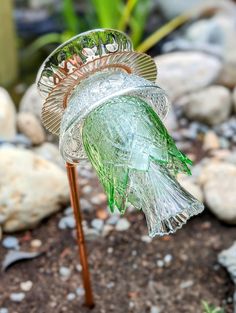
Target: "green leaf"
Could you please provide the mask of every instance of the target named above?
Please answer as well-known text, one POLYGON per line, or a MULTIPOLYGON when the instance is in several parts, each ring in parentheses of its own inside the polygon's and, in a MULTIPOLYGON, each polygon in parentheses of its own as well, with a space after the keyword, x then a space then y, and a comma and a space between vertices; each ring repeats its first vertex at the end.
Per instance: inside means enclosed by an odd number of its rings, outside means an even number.
POLYGON ((224 313, 224 310, 218 307, 216 307, 213 305, 208 304, 206 301, 202 301, 203 309, 204 309, 203 313, 224 313))
POLYGON ((99 27, 104 28, 116 28, 121 14, 121 10, 123 6, 123 1, 121 0, 91 0, 95 10, 98 19, 99 25, 99 27))
POLYGON ((130 17, 133 10, 138 0, 128 0, 123 10, 122 9, 122 14, 119 22, 117 28, 122 31, 124 31, 126 27, 129 23, 130 17))
POLYGON ((73 1, 74 0, 63 0, 63 14, 64 20, 66 24, 67 31, 69 31, 76 34, 80 31, 79 28, 79 20, 75 12, 73 1))

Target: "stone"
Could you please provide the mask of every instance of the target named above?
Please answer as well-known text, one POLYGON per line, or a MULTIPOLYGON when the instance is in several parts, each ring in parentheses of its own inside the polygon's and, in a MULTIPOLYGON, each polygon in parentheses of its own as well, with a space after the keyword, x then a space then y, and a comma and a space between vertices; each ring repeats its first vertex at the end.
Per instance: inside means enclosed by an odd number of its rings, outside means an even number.
POLYGON ((186 280, 188 281, 184 281, 180 284, 180 288, 183 289, 189 288, 193 286, 194 284, 195 283, 191 280, 186 280))
POLYGON ((9 313, 9 312, 7 308, 2 308, 4 307, 0 308, 0 313, 9 313))
POLYGON ((219 149, 220 147, 220 143, 219 139, 217 135, 214 131, 209 131, 205 134, 203 144, 203 149, 206 151, 219 149))
POLYGON ((25 297, 25 293, 21 292, 17 293, 11 293, 10 296, 10 300, 12 300, 14 302, 21 302, 23 301, 25 297))
POLYGON ((47 142, 46 142, 41 145, 37 147, 36 147, 32 150, 38 155, 45 159, 54 163, 58 165, 64 169, 65 167, 65 163, 61 156, 59 152, 58 146, 55 145, 55 144, 47 142))
POLYGON ((215 160, 209 162, 202 168, 202 172, 198 179, 203 189, 204 197, 207 207, 221 220, 227 223, 232 224, 236 224, 236 195, 235 191, 236 185, 236 165, 216 160, 215 160))
POLYGON ((115 227, 116 230, 119 231, 125 231, 129 229, 130 227, 130 223, 126 218, 123 218, 119 219, 115 227))
POLYGON ((36 249, 41 247, 42 245, 42 241, 38 239, 35 239, 30 242, 30 246, 33 248, 37 248, 36 249))
POLYGON ((69 301, 73 301, 76 297, 75 293, 69 293, 67 296, 67 300, 69 301))
POLYGON ((25 112, 24 112, 17 114, 17 125, 20 132, 29 138, 34 145, 38 145, 43 143, 46 139, 46 135, 44 130, 42 126, 38 120, 33 114, 25 112))
POLYGON ((146 243, 151 243, 152 242, 152 238, 148 236, 145 235, 141 237, 141 241, 145 242, 146 243))
POLYGON ((96 229, 90 228, 85 228, 84 231, 86 239, 86 240, 91 241, 96 240, 99 236, 100 235, 98 231, 96 229))
POLYGON ((106 224, 112 225, 116 225, 116 224, 120 218, 120 215, 118 214, 114 214, 116 213, 112 214, 106 221, 106 224))
POLYGON ((172 260, 173 258, 174 257, 170 254, 166 254, 168 255, 165 255, 163 259, 164 263, 168 265, 172 260))
POLYGON ((181 186, 191 194, 198 200, 201 202, 203 202, 203 193, 201 189, 193 179, 192 177, 181 174, 180 173, 177 177, 177 179, 181 186))
POLYGON ((158 260, 157 262, 157 266, 160 268, 164 267, 165 264, 163 260, 158 260))
POLYGON ((74 229, 76 225, 76 223, 75 219, 73 215, 69 215, 69 216, 62 217, 59 222, 58 224, 58 228, 62 230, 67 229, 74 229))
POLYGON ((235 285, 236 285, 236 241, 235 241, 232 246, 227 249, 220 252, 218 256, 218 261, 221 265, 225 267, 229 273, 235 285))
POLYGON ((223 66, 218 78, 217 83, 231 89, 235 87, 236 85, 236 62, 229 62, 227 63, 223 63, 223 66))
POLYGON ((6 90, 4 88, 0 87, 0 139, 8 140, 12 140, 15 137, 16 133, 16 112, 14 104, 10 96, 6 90))
POLYGON ((76 294, 81 297, 84 296, 85 292, 84 288, 80 287, 79 286, 76 290, 76 294))
POLYGON ((28 281, 22 282, 21 281, 20 286, 21 290, 27 292, 31 290, 33 286, 33 282, 29 280, 28 281))
POLYGON ((103 230, 104 225, 104 221, 100 219, 96 218, 97 219, 93 219, 91 223, 91 225, 92 227, 100 232, 103 230))
POLYGON ((81 210, 83 211, 87 211, 89 212, 93 210, 93 206, 92 205, 88 200, 84 198, 80 198, 80 202, 81 210))
POLYGON ((54 164, 36 155, 31 151, 18 148, 6 148, 2 147, 0 151, 0 215, 4 217, 2 224, 3 231, 8 232, 12 232, 20 230, 30 229, 36 226, 42 219, 59 210, 65 204, 69 202, 69 190, 66 173, 54 164))
POLYGON ((61 268, 60 266, 59 272, 62 277, 68 278, 71 274, 71 269, 67 267, 62 266, 61 268))
POLYGON ((156 306, 151 306, 150 311, 150 313, 161 313, 161 310, 156 306))
POLYGON ((159 56, 155 58, 158 68, 158 73, 157 84, 165 90, 172 101, 179 98, 187 93, 195 91, 205 87, 213 83, 217 79, 222 66, 221 62, 216 58, 212 56, 205 54, 201 52, 174 52, 159 56))
POLYGON ((7 249, 18 249, 19 247, 19 242, 17 238, 12 236, 7 236, 7 238, 6 236, 2 242, 3 247, 7 249))
POLYGON ((216 86, 211 86, 199 91, 187 95, 180 100, 181 105, 183 105, 183 110, 185 114, 188 118, 192 120, 196 120, 200 122, 205 123, 211 126, 217 125, 223 122, 229 118, 232 108, 231 94, 228 89, 222 86, 218 86, 214 85, 216 86))
POLYGON ((105 237, 109 235, 109 233, 115 228, 111 225, 107 224, 106 226, 105 224, 102 230, 102 236, 105 237))
POLYGON ((233 107, 235 114, 236 112, 236 86, 233 91, 233 107))
POLYGON ((25 93, 20 102, 19 107, 20 112, 25 112, 33 114, 36 117, 41 121, 41 115, 42 105, 43 103, 36 86, 36 84, 34 84, 30 86, 25 93))

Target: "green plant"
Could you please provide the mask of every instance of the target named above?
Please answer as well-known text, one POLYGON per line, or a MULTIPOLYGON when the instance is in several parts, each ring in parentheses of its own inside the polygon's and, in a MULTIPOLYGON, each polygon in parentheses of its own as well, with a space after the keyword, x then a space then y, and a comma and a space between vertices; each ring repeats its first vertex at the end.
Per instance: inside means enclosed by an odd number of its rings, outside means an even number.
POLYGON ((206 301, 202 301, 203 309, 204 309, 203 313, 224 313, 224 310, 218 307, 216 307, 213 305, 208 304, 206 301))
POLYGON ((34 53, 46 45, 54 43, 59 44, 81 32, 94 28, 112 28, 124 31, 128 31, 135 48, 141 52, 145 52, 155 45, 159 41, 191 18, 192 14, 191 12, 178 16, 157 30, 141 43, 149 14, 151 10, 152 0, 112 0, 112 4, 110 0, 91 0, 86 3, 86 15, 78 17, 75 12, 73 0, 63 0, 63 10, 62 15, 66 30, 62 34, 54 33, 44 35, 35 40, 27 49, 28 54, 34 53))

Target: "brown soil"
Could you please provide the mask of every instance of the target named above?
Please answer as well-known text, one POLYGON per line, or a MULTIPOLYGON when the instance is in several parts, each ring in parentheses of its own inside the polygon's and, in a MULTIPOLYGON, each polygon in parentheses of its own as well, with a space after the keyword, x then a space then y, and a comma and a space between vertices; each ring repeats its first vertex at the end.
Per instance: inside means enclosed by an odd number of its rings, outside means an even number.
MULTIPOLYGON (((147 232, 142 213, 133 213, 128 216, 131 223, 130 229, 124 233, 115 231, 105 238, 100 237, 93 241, 88 241, 89 260, 96 303, 93 313, 123 313, 130 312, 141 313, 150 312, 150 305, 156 305, 166 313, 202 313, 201 301, 206 300, 217 305, 224 306, 227 313, 233 313, 231 301, 234 286, 225 270, 217 265, 217 255, 219 251, 230 246, 235 239, 235 228, 223 225, 206 211, 200 216, 192 219, 180 230, 173 236, 155 239, 150 243, 145 243, 139 239, 147 232), (171 254, 174 258, 168 267, 160 268, 156 265, 157 260, 162 258, 167 254, 171 254), (185 289, 180 288, 181 282, 193 280, 193 286, 185 289)), ((19 234, 22 244, 22 250, 30 250, 29 242, 33 238, 40 239, 43 243, 42 248, 46 253, 36 259, 15 264, 5 273, 0 273, 0 307, 7 307, 10 313, 45 313, 74 312, 87 313, 91 311, 83 306, 83 299, 78 297, 72 301, 67 301, 67 294, 76 290, 81 284, 81 277, 75 266, 79 263, 75 240, 70 230, 58 230, 57 224, 61 213, 45 222, 31 233, 19 234), (26 298, 20 303, 14 303, 9 298, 10 292, 20 292, 20 282, 31 280, 34 287, 26 294, 26 298), (59 266, 66 266, 71 268, 73 273, 68 280, 63 281, 59 273, 59 266)), ((0 247, 0 259, 2 260, 6 252, 5 248, 0 247)), ((88 212, 85 217, 88 220, 94 218, 94 214, 88 212)))

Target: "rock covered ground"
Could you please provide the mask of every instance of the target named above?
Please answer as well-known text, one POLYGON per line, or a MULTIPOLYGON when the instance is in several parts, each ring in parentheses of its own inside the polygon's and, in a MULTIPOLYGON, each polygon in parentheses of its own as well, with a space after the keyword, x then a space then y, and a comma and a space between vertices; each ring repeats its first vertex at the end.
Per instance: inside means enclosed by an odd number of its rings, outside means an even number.
MULTIPOLYGON (((225 309, 227 313, 233 313, 236 250, 233 244, 236 238, 236 74, 236 47, 235 5, 225 0, 226 4, 212 16, 191 23, 181 28, 163 47, 163 54, 155 58, 159 71, 157 83, 166 90, 173 105, 165 122, 178 147, 190 156, 195 163, 191 177, 180 176, 179 180, 184 187, 206 204, 206 211, 201 215, 194 218, 174 235, 151 240, 148 236, 143 215, 131 210, 126 216, 110 215, 106 207, 106 199, 89 164, 81 165, 78 170, 81 193, 81 205, 84 216, 84 228, 89 250, 89 259, 96 301, 95 313, 115 312, 160 313, 202 313, 201 301, 206 300, 225 309)), ((69 203, 69 194, 66 174, 58 150, 55 138, 46 133, 40 122, 41 101, 34 85, 26 91, 16 112, 15 106, 6 90, 0 88, 0 260, 7 271, 0 273, 0 313, 47 312, 89 312, 82 307, 83 291, 80 275, 81 268, 77 254, 74 227, 75 223, 69 203), (15 265, 14 260, 22 261, 15 265)), ((167 4, 172 1, 160 1, 164 12, 167 16, 173 14, 167 4)))

